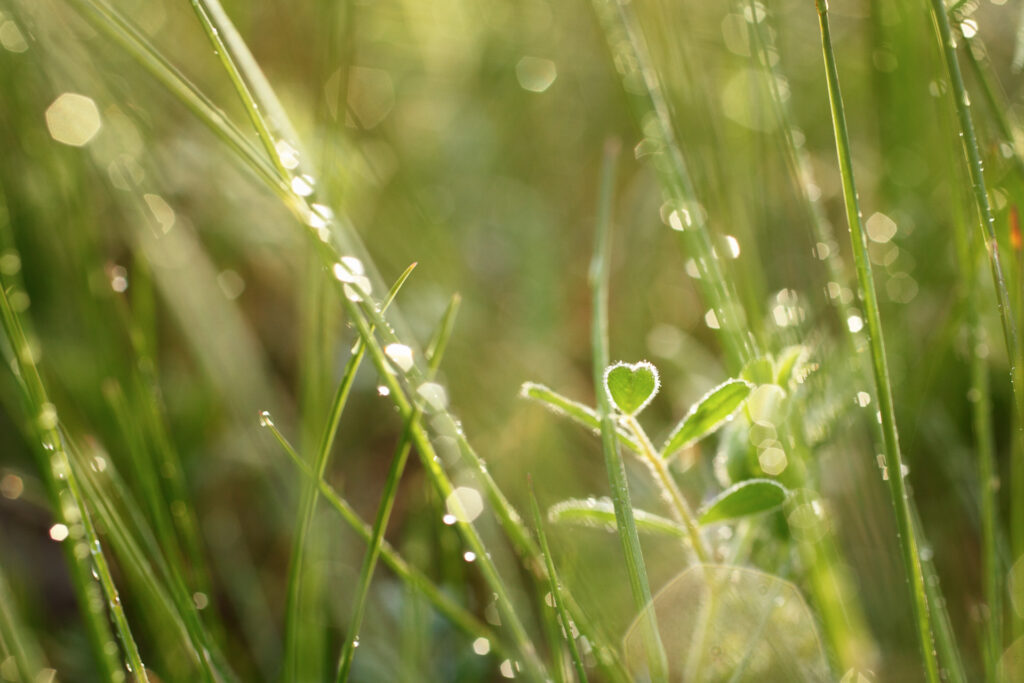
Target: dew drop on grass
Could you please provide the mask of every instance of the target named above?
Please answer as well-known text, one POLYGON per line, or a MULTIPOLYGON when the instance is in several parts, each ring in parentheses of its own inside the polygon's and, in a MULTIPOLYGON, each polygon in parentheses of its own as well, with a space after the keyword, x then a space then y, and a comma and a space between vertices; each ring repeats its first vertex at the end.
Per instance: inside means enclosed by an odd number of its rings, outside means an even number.
POLYGON ((273 426, 273 422, 270 415, 269 411, 261 411, 259 415, 259 422, 261 427, 268 427, 273 426))
POLYGON ((442 521, 445 525, 450 526, 454 525, 456 523, 457 519, 455 515, 449 513, 442 516, 442 521))
POLYGON ((477 557, 475 553, 471 551, 467 551, 463 554, 463 558, 465 562, 470 563, 475 562, 477 557))
POLYGON ((306 197, 312 195, 314 190, 314 182, 313 178, 307 175, 302 175, 293 177, 291 183, 291 188, 294 193, 301 197, 306 197))
POLYGON ((864 323, 862 318, 859 315, 853 314, 847 318, 847 327, 851 333, 858 333, 863 329, 864 323))
POLYGON ((490 641, 486 638, 480 637, 472 642, 472 648, 475 654, 483 656, 489 653, 491 648, 490 641))
POLYGON ((50 527, 49 531, 49 535, 52 540, 57 542, 61 542, 67 539, 70 533, 68 527, 60 522, 50 527))
POLYGON ((447 406, 447 393, 442 385, 432 382, 426 382, 417 389, 417 394, 426 401, 430 408, 437 411, 444 410, 447 406))
POLYGON ((275 144, 275 148, 280 162, 283 167, 289 170, 293 170, 299 166, 300 159, 298 150, 286 140, 280 139, 275 144))
POLYGON ((377 392, 379 396, 385 397, 390 395, 390 390, 387 386, 383 385, 379 385, 377 388, 377 392))
POLYGON ((968 18, 963 21, 960 26, 961 31, 964 37, 967 39, 973 38, 978 32, 978 24, 976 20, 972 18, 968 18))
POLYGON ((499 670, 502 676, 510 679, 515 677, 512 662, 507 659, 500 664, 499 670))
POLYGON ((384 350, 385 354, 394 363, 404 372, 408 372, 413 366, 413 351, 409 346, 399 343, 393 343, 386 346, 384 350))

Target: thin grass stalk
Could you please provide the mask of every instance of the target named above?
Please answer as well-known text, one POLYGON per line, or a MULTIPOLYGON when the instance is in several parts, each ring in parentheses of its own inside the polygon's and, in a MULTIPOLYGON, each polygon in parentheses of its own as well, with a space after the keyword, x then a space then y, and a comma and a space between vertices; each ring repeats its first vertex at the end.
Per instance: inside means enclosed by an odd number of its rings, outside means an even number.
MULTIPOLYGON (((114 639, 109 620, 103 608, 103 597, 99 587, 91 575, 88 564, 75 554, 76 548, 70 543, 61 543, 75 595, 82 613, 86 633, 104 680, 115 680, 119 676, 123 679, 122 666, 118 659, 116 645, 111 649, 114 639)), ((57 491, 58 485, 48 464, 41 458, 39 462, 40 470, 57 517, 63 518, 64 514, 57 491)), ((15 250, 14 240, 11 234, 5 195, 0 187, 0 232, 6 249, 15 250)), ((35 447, 37 438, 35 421, 30 420, 22 424, 27 440, 35 447)), ((23 287, 18 276, 9 274, 4 279, 23 287)), ((25 387, 19 382, 22 404, 28 403, 25 387)), ((13 357, 19 353, 8 337, 13 357)), ((5 283, 0 281, 0 288, 6 297, 5 283)), ((8 358, 9 363, 17 363, 16 357, 8 358)))
POLYGON ((129 672, 137 681, 147 682, 148 678, 105 555, 88 509, 76 474, 69 461, 58 426, 56 408, 49 400, 18 314, 12 308, 6 291, 0 286, 0 320, 14 353, 23 396, 38 442, 39 464, 48 486, 56 514, 74 534, 70 545, 86 544, 83 556, 77 559, 78 571, 86 570, 85 557, 91 558, 94 572, 116 630, 129 672))
MULTIPOLYGON (((316 510, 319 489, 316 481, 308 481, 303 488, 289 568, 285 625, 285 658, 284 669, 286 676, 295 676, 297 672, 302 586, 308 536, 316 510)), ((317 481, 322 480, 326 471, 337 430, 357 372, 365 355, 365 345, 359 340, 356 344, 344 370, 330 407, 326 428, 322 431, 313 466, 317 481)), ((415 267, 415 263, 407 268, 392 286, 383 304, 383 310, 387 309, 415 267)))
POLYGON ((668 668, 666 655, 659 631, 650 588, 631 501, 624 463, 619 449, 615 424, 611 414, 610 400, 603 388, 605 370, 610 363, 607 314, 609 293, 610 243, 613 198, 619 144, 609 142, 605 150, 601 179, 594 251, 589 270, 589 279, 592 290, 592 321, 591 340, 593 360, 593 374, 596 397, 596 410, 601 426, 602 451, 609 480, 620 540, 623 548, 634 605, 645 618, 644 642, 652 681, 667 681, 668 668))
MULTIPOLYGON (((824 261, 829 280, 843 286, 848 284, 841 253, 831 245, 837 245, 832 224, 828 219, 821 198, 821 192, 812 190, 814 174, 810 159, 802 144, 797 143, 797 130, 790 111, 789 99, 781 93, 779 75, 768 53, 769 43, 763 27, 770 22, 772 13, 759 6, 758 0, 747 0, 746 6, 751 14, 748 23, 754 56, 776 118, 783 141, 784 155, 795 185, 799 188, 799 196, 809 219, 815 240, 829 251, 822 256, 816 243, 814 250, 815 258, 824 261), (764 13, 764 18, 760 21, 755 20, 759 11, 764 13)), ((841 326, 845 329, 851 313, 849 304, 840 296, 833 296, 829 292, 828 297, 839 317, 841 326)))
MULTIPOLYGON (((454 626, 472 638, 484 637, 491 642, 496 652, 507 654, 501 641, 491 629, 453 600, 424 574, 400 555, 385 539, 381 544, 380 558, 404 584, 420 592, 434 608, 454 626)), ((274 424, 270 415, 265 413, 261 417, 261 424, 269 430, 301 474, 318 485, 319 493, 361 539, 368 543, 372 536, 372 529, 331 485, 321 478, 317 479, 309 464, 302 460, 295 449, 274 424)))
POLYGON ((981 517, 983 592, 988 613, 983 626, 983 652, 986 680, 996 680, 999 660, 1003 650, 1002 621, 1003 573, 998 553, 998 511, 997 488, 998 476, 995 455, 989 372, 985 357, 976 350, 984 341, 982 329, 975 319, 970 322, 971 368, 971 413, 978 459, 978 475, 981 494, 981 517))
POLYGON ((6 651, 13 660, 16 673, 24 682, 36 680, 44 665, 40 647, 33 634, 26 626, 20 615, 4 570, 0 566, 0 652, 6 651))
POLYGON ((725 276, 711 238, 710 229, 703 209, 697 202, 697 193, 686 161, 676 136, 669 106, 651 59, 633 4, 611 0, 592 0, 604 31, 607 43, 617 63, 633 65, 625 76, 644 86, 644 95, 630 101, 635 107, 635 115, 646 137, 642 144, 649 144, 653 155, 652 164, 672 211, 669 217, 670 226, 678 233, 684 251, 692 257, 700 275, 699 282, 706 304, 710 306, 721 329, 724 349, 733 371, 737 371, 757 355, 757 343, 745 325, 746 315, 732 284, 725 276))
POLYGON ((530 498, 534 524, 548 573, 548 580, 549 591, 559 618, 578 682, 587 683, 588 679, 585 668, 570 625, 571 619, 565 604, 562 588, 543 526, 543 520, 533 487, 532 479, 530 479, 530 498))
MULTIPOLYGON (((1014 402, 1014 421, 1013 437, 1016 450, 1012 466, 1010 499, 1015 502, 1024 499, 1024 465, 1019 461, 1024 455, 1024 351, 1021 347, 999 252, 999 245, 995 230, 995 219, 988 195, 979 144, 970 111, 970 102, 956 53, 957 43, 952 31, 948 15, 942 0, 929 0, 937 39, 943 55, 951 87, 951 94, 957 114, 962 145, 970 176, 979 225, 989 262, 1009 365, 1009 373, 1014 402)), ((1011 545, 1015 556, 1024 553, 1024 506, 1014 506, 1010 522, 1011 545)))
POLYGON ((81 474, 83 490, 94 508, 96 517, 102 524, 109 538, 109 542, 127 572, 134 574, 139 584, 153 596, 153 601, 164 609, 177 630, 185 648, 191 653, 204 681, 236 680, 202 622, 191 594, 176 563, 168 561, 139 506, 130 496, 131 489, 120 477, 111 464, 107 464, 103 475, 110 479, 110 488, 119 492, 122 505, 135 527, 134 531, 111 497, 106 493, 98 475, 93 472, 85 457, 73 443, 67 449, 74 459, 73 464, 81 474))
POLYGON ((148 40, 142 32, 116 10, 101 0, 66 0, 76 12, 94 28, 118 45, 197 117, 220 140, 234 152, 234 158, 243 162, 243 167, 260 179, 283 198, 289 195, 290 188, 279 180, 275 169, 265 157, 247 139, 222 110, 160 53, 148 40))
MULTIPOLYGON (((378 508, 367 550, 360 571, 349 626, 349 631, 342 648, 336 678, 339 683, 348 679, 358 641, 373 574, 380 552, 381 546, 398 491, 398 487, 410 452, 412 441, 411 434, 414 427, 418 424, 423 413, 424 399, 416 401, 403 429, 396 453, 386 478, 384 490, 378 508)), ((437 372, 446 346, 452 331, 460 299, 456 297, 451 300, 443 316, 437 332, 429 347, 435 351, 429 358, 427 378, 432 379, 437 372)))
MULTIPOLYGON (((519 652, 525 661, 525 668, 534 676, 546 678, 545 668, 511 600, 507 587, 474 525, 457 516, 456 525, 468 547, 477 557, 476 563, 496 598, 496 604, 519 652)), ((360 335, 365 342, 378 372, 389 389, 391 398, 406 420, 413 410, 410 400, 405 395, 404 388, 393 373, 380 345, 374 337, 368 322, 362 315, 362 310, 353 302, 346 298, 346 308, 359 329, 360 335)), ((413 439, 421 459, 441 497, 447 501, 455 488, 440 465, 440 459, 421 424, 412 422, 413 439)), ((417 369, 414 365, 409 374, 414 375, 417 369)), ((444 417, 446 413, 439 410, 438 415, 444 417)), ((452 425, 457 432, 462 430, 456 425, 452 425)))
POLYGON ((899 539, 904 563, 910 585, 915 624, 927 679, 932 683, 939 682, 939 669, 916 533, 912 518, 895 420, 893 399, 877 297, 867 251, 867 240, 863 225, 855 183, 848 131, 829 26, 826 0, 816 0, 832 117, 847 217, 858 278, 864 305, 877 395, 882 424, 885 462, 889 473, 889 490, 896 518, 899 539))

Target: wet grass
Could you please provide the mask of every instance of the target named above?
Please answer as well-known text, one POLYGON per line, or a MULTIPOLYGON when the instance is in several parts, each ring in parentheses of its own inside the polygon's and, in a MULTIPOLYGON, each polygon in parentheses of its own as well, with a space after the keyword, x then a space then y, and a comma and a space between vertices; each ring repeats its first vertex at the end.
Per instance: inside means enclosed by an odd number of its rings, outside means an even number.
POLYGON ((1010 3, 917 0, 798 3, 544 2, 317 3, 303 6, 79 0, 0 0, 0 142, 0 318, 6 370, 0 384, 0 680, 500 680, 1016 680, 1024 674, 1020 553, 1024 552, 1024 398, 1019 333, 1024 266, 1018 215, 1024 188, 1018 124, 1022 14, 1010 3))

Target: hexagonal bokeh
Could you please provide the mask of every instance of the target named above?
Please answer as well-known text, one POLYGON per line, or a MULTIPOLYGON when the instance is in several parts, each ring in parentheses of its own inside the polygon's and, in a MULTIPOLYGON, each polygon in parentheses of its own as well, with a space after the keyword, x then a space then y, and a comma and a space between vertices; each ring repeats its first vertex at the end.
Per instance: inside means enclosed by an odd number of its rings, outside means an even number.
POLYGON ((46 109, 45 116, 48 129, 54 140, 72 146, 80 147, 92 140, 99 131, 102 125, 99 112, 94 101, 86 96, 74 93, 63 93, 46 109))

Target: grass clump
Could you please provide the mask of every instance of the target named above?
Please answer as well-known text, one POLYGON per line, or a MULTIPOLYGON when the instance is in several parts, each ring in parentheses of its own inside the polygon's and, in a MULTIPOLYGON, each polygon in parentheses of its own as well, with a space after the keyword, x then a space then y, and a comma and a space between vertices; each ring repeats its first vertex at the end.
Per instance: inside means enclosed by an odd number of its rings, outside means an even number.
POLYGON ((1023 674, 1024 428, 1020 326, 1024 258, 1018 218, 1024 192, 1018 122, 1022 15, 1006 2, 705 3, 506 0, 255 5, 227 1, 9 0, 0 3, 0 143, 0 349, 7 369, 0 383, 0 680, 425 680, 1019 680, 1023 674), (845 219, 851 241, 834 236, 845 219))

